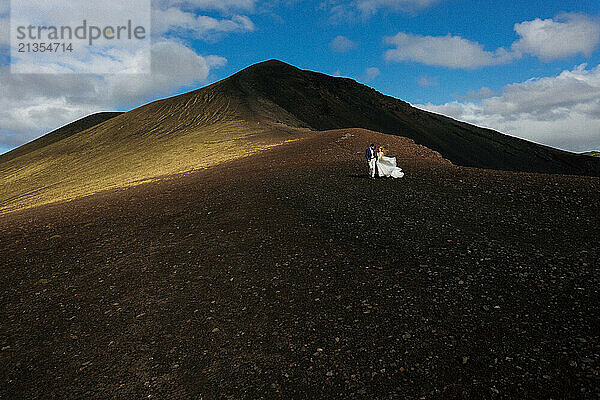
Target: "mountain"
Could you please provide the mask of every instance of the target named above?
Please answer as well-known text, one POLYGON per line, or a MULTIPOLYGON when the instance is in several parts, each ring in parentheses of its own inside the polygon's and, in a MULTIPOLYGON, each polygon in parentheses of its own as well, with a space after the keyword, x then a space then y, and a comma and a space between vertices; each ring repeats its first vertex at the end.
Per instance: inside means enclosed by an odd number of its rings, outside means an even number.
POLYGON ((299 69, 275 59, 257 64, 212 85, 184 94, 150 103, 123 114, 100 114, 78 121, 0 157, 0 177, 3 181, 0 197, 0 212, 79 197, 105 190, 135 185, 162 177, 208 167, 227 160, 249 155, 284 142, 305 137, 309 132, 345 128, 359 128, 406 137, 437 152, 456 165, 519 171, 565 174, 600 175, 600 160, 546 147, 414 108, 405 102, 382 94, 350 79, 334 77, 299 69))
POLYGON ((247 100, 254 115, 262 115, 268 118, 278 117, 282 122, 318 130, 358 127, 380 132, 408 137, 418 143, 437 151, 457 165, 504 170, 566 174, 600 175, 600 163, 591 161, 579 155, 537 144, 458 121, 412 107, 408 103, 382 94, 350 79, 333 77, 315 72, 304 71, 274 59, 248 68, 222 82, 228 93, 247 100))

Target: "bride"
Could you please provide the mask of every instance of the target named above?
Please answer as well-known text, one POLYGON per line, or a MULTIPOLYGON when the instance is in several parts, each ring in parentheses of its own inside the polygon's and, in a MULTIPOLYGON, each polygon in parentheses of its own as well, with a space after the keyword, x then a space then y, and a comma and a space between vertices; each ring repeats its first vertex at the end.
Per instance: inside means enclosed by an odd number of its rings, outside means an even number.
POLYGON ((377 154, 377 159, 376 164, 378 172, 378 177, 385 177, 400 178, 404 177, 404 173, 401 168, 397 166, 396 157, 386 157, 384 151, 384 147, 379 147, 379 150, 377 154))

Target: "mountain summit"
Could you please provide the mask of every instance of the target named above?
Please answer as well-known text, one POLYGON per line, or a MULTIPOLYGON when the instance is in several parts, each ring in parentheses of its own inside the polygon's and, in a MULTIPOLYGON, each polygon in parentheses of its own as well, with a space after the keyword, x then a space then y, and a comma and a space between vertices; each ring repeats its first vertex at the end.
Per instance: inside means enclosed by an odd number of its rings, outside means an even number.
POLYGON ((222 162, 249 155, 287 141, 305 137, 312 131, 359 128, 408 138, 439 153, 456 165, 492 169, 562 174, 600 175, 600 160, 539 145, 418 109, 403 101, 382 94, 353 80, 300 69, 277 60, 269 60, 249 67, 214 84, 180 95, 156 101, 122 114, 104 114, 77 121, 21 148, 0 156, 0 178, 4 181, 0 197, 0 212, 92 194, 104 190, 134 185, 169 175, 205 168, 222 162))

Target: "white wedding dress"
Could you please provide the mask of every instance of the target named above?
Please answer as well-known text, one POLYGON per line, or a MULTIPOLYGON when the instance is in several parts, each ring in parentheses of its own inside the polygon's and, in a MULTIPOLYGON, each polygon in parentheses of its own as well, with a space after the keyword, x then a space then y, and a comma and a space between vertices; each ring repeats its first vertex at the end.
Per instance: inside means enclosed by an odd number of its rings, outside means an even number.
POLYGON ((397 162, 395 157, 385 157, 382 153, 378 153, 377 161, 376 163, 379 177, 385 177, 400 178, 404 177, 404 173, 401 168, 397 166, 397 162))

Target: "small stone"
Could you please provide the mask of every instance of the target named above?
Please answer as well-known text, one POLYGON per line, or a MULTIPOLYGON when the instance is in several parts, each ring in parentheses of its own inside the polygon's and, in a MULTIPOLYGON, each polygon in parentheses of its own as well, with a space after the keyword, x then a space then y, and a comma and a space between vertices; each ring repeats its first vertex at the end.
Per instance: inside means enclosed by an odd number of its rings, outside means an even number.
POLYGON ((409 333, 407 333, 402 336, 404 339, 409 339, 413 336, 409 333))
POLYGON ((216 333, 220 332, 220 329, 218 328, 214 328, 212 331, 212 333, 216 333))
POLYGON ((334 372, 333 371, 329 371, 325 374, 329 377, 330 377, 334 375, 334 372))

